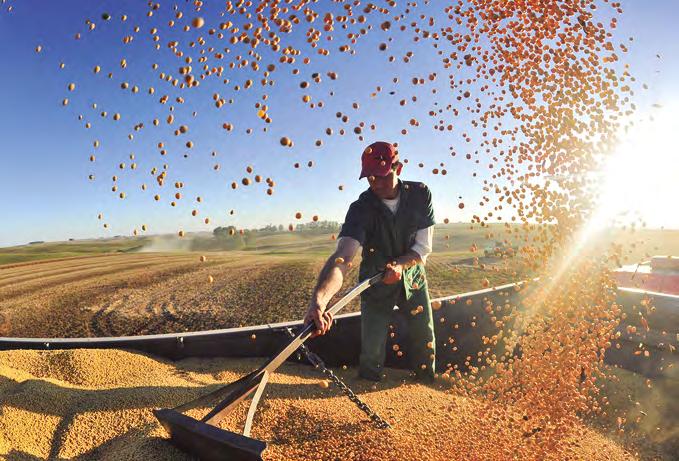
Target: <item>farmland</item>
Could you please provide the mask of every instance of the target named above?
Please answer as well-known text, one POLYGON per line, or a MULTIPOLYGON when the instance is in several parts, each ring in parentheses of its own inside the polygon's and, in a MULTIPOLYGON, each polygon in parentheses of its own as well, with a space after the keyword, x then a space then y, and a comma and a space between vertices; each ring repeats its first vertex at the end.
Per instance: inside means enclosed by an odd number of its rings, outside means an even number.
MULTIPOLYGON (((210 235, 197 235, 183 241, 170 237, 128 238, 39 244, 0 250, 0 300, 0 335, 28 337, 94 337, 179 332, 231 327, 299 319, 303 315, 320 269, 336 245, 330 234, 309 234, 298 232, 284 232, 258 236, 256 244, 239 250, 221 251, 210 235)), ((499 229, 471 230, 465 224, 437 226, 434 251, 426 263, 430 294, 437 297, 483 288, 484 279, 495 286, 528 276, 512 267, 511 260, 483 257, 482 251, 471 252, 471 244, 488 245, 487 235, 499 229)), ((636 257, 643 257, 644 253, 672 252, 679 241, 679 231, 645 231, 646 244, 635 246, 636 257)), ((345 281, 344 289, 356 284, 359 256, 345 281)), ((358 310, 359 302, 353 302, 346 311, 358 310)))
MULTIPOLYGON (((302 317, 318 274, 325 260, 333 251, 335 243, 329 234, 307 235, 296 233, 281 233, 260 237, 256 248, 234 251, 147 251, 154 248, 170 248, 171 238, 153 242, 148 239, 124 239, 32 245, 3 251, 15 262, 0 266, 0 334, 5 336, 46 337, 88 337, 144 334, 221 328, 298 319, 302 317), (19 263, 20 255, 29 256, 19 263)), ((494 284, 505 283, 517 279, 512 270, 494 266, 483 268, 469 264, 474 254, 469 249, 472 240, 479 236, 466 235, 449 247, 443 231, 436 241, 437 250, 427 262, 432 297, 481 288, 483 278, 494 284)), ((345 288, 356 284, 359 256, 345 281, 345 288)), ((210 244, 209 237, 196 237, 190 245, 201 247, 210 244)), ((347 311, 358 310, 359 303, 354 301, 347 311)))

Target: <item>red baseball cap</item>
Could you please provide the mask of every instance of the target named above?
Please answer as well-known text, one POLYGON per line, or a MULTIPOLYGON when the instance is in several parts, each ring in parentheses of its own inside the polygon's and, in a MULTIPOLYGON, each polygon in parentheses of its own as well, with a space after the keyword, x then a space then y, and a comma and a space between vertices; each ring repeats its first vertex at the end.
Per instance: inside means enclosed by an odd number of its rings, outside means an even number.
POLYGON ((362 155, 362 170, 359 179, 369 176, 386 176, 391 170, 393 164, 398 161, 398 154, 395 148, 392 144, 382 141, 378 141, 368 146, 364 151, 362 155))

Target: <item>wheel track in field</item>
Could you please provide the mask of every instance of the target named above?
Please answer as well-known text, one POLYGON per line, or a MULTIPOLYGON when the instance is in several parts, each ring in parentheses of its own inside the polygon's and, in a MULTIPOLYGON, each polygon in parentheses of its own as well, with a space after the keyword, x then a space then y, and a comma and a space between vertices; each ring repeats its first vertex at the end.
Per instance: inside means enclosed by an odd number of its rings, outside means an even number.
POLYGON ((154 334, 163 332, 167 332, 172 329, 171 326, 180 322, 180 319, 177 315, 176 311, 172 305, 173 303, 172 299, 176 299, 175 295, 170 295, 171 300, 168 302, 161 302, 159 306, 153 302, 149 302, 144 310, 148 313, 149 320, 146 325, 136 330, 134 334, 154 334))
POLYGON ((138 335, 149 334, 149 330, 148 327, 156 316, 156 312, 154 308, 154 302, 149 300, 144 308, 143 313, 144 311, 147 315, 144 317, 149 319, 145 321, 142 321, 141 325, 134 327, 130 334, 133 335, 138 335))
POLYGON ((90 320, 90 329, 93 337, 115 336, 111 320, 112 313, 110 309, 113 303, 113 302, 104 303, 104 306, 97 310, 90 320))
POLYGON ((161 314, 164 320, 168 322, 178 322, 179 318, 176 311, 174 306, 175 306, 177 302, 177 296, 173 293, 170 297, 170 303, 165 303, 161 305, 161 314))

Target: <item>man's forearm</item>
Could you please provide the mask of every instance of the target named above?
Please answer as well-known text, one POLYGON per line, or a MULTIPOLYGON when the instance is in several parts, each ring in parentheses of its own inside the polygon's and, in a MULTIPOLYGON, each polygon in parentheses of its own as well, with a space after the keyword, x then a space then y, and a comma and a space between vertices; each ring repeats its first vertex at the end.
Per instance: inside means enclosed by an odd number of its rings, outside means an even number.
MULTIPOLYGON (((313 297, 319 305, 325 305, 341 288, 343 284, 344 278, 343 264, 338 264, 335 257, 337 255, 332 255, 326 262, 321 271, 315 288, 313 292, 313 297)), ((422 262, 420 255, 415 250, 410 250, 403 255, 395 259, 395 262, 400 265, 405 269, 418 264, 422 262)))
POLYGON ((339 265, 335 260, 335 255, 332 255, 326 262, 320 273, 316 287, 314 288, 313 297, 319 305, 326 305, 329 300, 340 290, 343 284, 344 275, 342 270, 339 265))
POLYGON ((403 255, 395 259, 396 263, 400 265, 405 269, 418 264, 422 262, 420 255, 415 251, 411 249, 403 255))

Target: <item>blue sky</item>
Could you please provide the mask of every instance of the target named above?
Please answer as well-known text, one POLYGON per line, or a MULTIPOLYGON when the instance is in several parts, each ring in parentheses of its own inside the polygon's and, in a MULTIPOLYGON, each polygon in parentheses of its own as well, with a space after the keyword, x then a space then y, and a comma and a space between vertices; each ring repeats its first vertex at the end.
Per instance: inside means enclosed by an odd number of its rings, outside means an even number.
MULTIPOLYGON (((305 221, 316 213, 322 219, 342 221, 347 207, 368 184, 358 181, 361 149, 374 140, 399 141, 401 156, 410 159, 402 178, 425 181, 433 191, 437 220, 468 221, 482 194, 484 167, 462 159, 468 147, 460 144, 460 132, 471 131, 466 116, 457 117, 454 133, 434 133, 428 110, 453 101, 446 93, 446 74, 430 45, 412 42, 412 34, 387 33, 375 28, 355 46, 356 55, 333 52, 329 57, 312 56, 310 65, 279 66, 273 74, 275 85, 262 90, 259 72, 252 90, 234 92, 229 89, 253 76, 254 72, 225 72, 229 85, 211 77, 189 91, 179 91, 159 79, 151 63, 176 76, 180 63, 164 45, 174 37, 184 44, 224 21, 215 2, 201 12, 207 26, 187 33, 168 28, 172 3, 163 3, 151 19, 146 16, 146 2, 63 0, 57 2, 8 0, 0 10, 0 50, 2 57, 0 118, 0 247, 36 240, 59 240, 129 234, 144 223, 151 233, 210 230, 217 225, 257 227, 270 223, 292 223, 296 211, 302 211, 305 221), (266 92, 273 122, 266 134, 253 106, 266 92), (169 106, 157 103, 162 94, 185 96, 185 104, 174 104, 175 123, 170 126, 165 123, 169 106), (240 186, 241 177, 271 176, 276 183, 274 196, 267 196, 265 183, 240 186), (167 184, 159 189, 148 170, 169 164, 167 184), (364 129, 366 141, 359 141, 351 131, 359 121, 378 125, 375 131, 364 129), (324 81, 304 92, 297 84, 319 71, 324 81), (415 76, 426 78, 430 72, 438 72, 436 83, 414 86, 408 82, 415 76), (177 208, 169 205, 176 180, 185 183, 177 208), (300 99, 305 92, 326 105, 321 109, 309 109, 300 99), (235 104, 214 108, 212 93, 235 99, 235 104), (138 24, 141 29, 131 44, 125 46, 120 38, 138 24), (154 26, 160 30, 161 51, 154 50, 149 31, 154 26), (119 175, 118 187, 128 195, 124 201, 111 191, 113 173, 119 175), (296 143, 292 149, 280 147, 280 136, 289 136, 296 143), (138 95, 119 88, 122 82, 140 86, 138 95), (176 137, 171 132, 183 123, 189 126, 189 133, 176 137), (159 155, 156 143, 163 140, 169 153, 164 159, 159 155), (445 176, 430 174, 442 161, 449 174, 445 176), (195 143, 187 160, 182 157, 188 139, 195 143), (393 36, 386 53, 378 50, 378 44, 393 36), (224 121, 235 124, 229 134, 220 128, 224 121), (351 118, 345 125, 334 114, 339 111, 351 118), (130 170, 129 154, 134 153, 138 169, 130 170), (415 54, 408 64, 400 59, 408 50, 415 54), (110 229, 104 229, 96 214, 103 213, 110 229), (96 30, 87 31, 86 18, 96 22, 96 30), (330 69, 340 76, 333 82, 325 74, 330 69), (468 206, 461 212, 457 207, 460 196, 468 206), (135 133, 131 127, 143 121, 145 128, 135 133), (112 14, 110 22, 100 19, 103 11, 112 14), (409 119, 416 118, 422 126, 409 127, 409 119), (378 85, 383 88, 376 98, 369 97, 378 85), (334 136, 324 135, 326 126, 334 129, 334 136), (118 65, 123 57, 129 63, 125 70, 118 65), (111 117, 118 111, 123 118, 115 123, 111 117), (150 122, 156 116, 162 121, 158 128, 150 122), (96 76, 91 70, 96 64, 103 68, 96 76), (254 166, 254 175, 246 174, 246 165, 254 166), (410 101, 404 108, 397 104, 404 97, 410 101), (349 132, 343 136, 335 134, 342 126, 349 132), (323 148, 313 146, 316 139, 323 139, 323 148), (391 53, 398 58, 393 64, 386 61, 391 53), (70 82, 77 84, 74 92, 66 91, 70 82), (229 186, 233 180, 240 184, 235 192, 229 186), (293 76, 290 69, 299 67, 301 75, 293 76), (60 104, 65 96, 71 101, 66 108, 60 104), (95 163, 87 161, 92 152, 98 157, 95 163), (450 145, 459 153, 455 158, 450 156, 450 145), (123 161, 128 165, 124 171, 115 167, 123 161), (146 93, 150 85, 157 90, 153 96, 146 93), (193 208, 199 209, 199 217, 190 216, 193 208), (151 198, 157 193, 163 197, 159 203, 151 198), (92 148, 94 139, 101 142, 99 149, 92 148), (96 181, 88 181, 88 174, 96 174, 96 181), (76 32, 83 34, 81 40, 73 40, 76 32), (400 130, 407 127, 409 134, 402 137, 400 130), (83 128, 88 120, 93 128, 83 128)), ((642 114, 656 102, 670 107, 678 101, 679 35, 676 25, 679 3, 672 0, 626 1, 615 38, 635 37, 628 57, 633 75, 650 86, 649 91, 637 95, 642 114)), ((650 217, 649 226, 679 227, 677 213, 650 217)), ((291 38, 294 45, 303 44, 302 29, 291 38)), ((442 20, 444 16, 431 5, 424 10, 442 20)), ((197 14, 181 3, 187 21, 197 14)), ((267 64, 267 50, 260 49, 267 64)))

